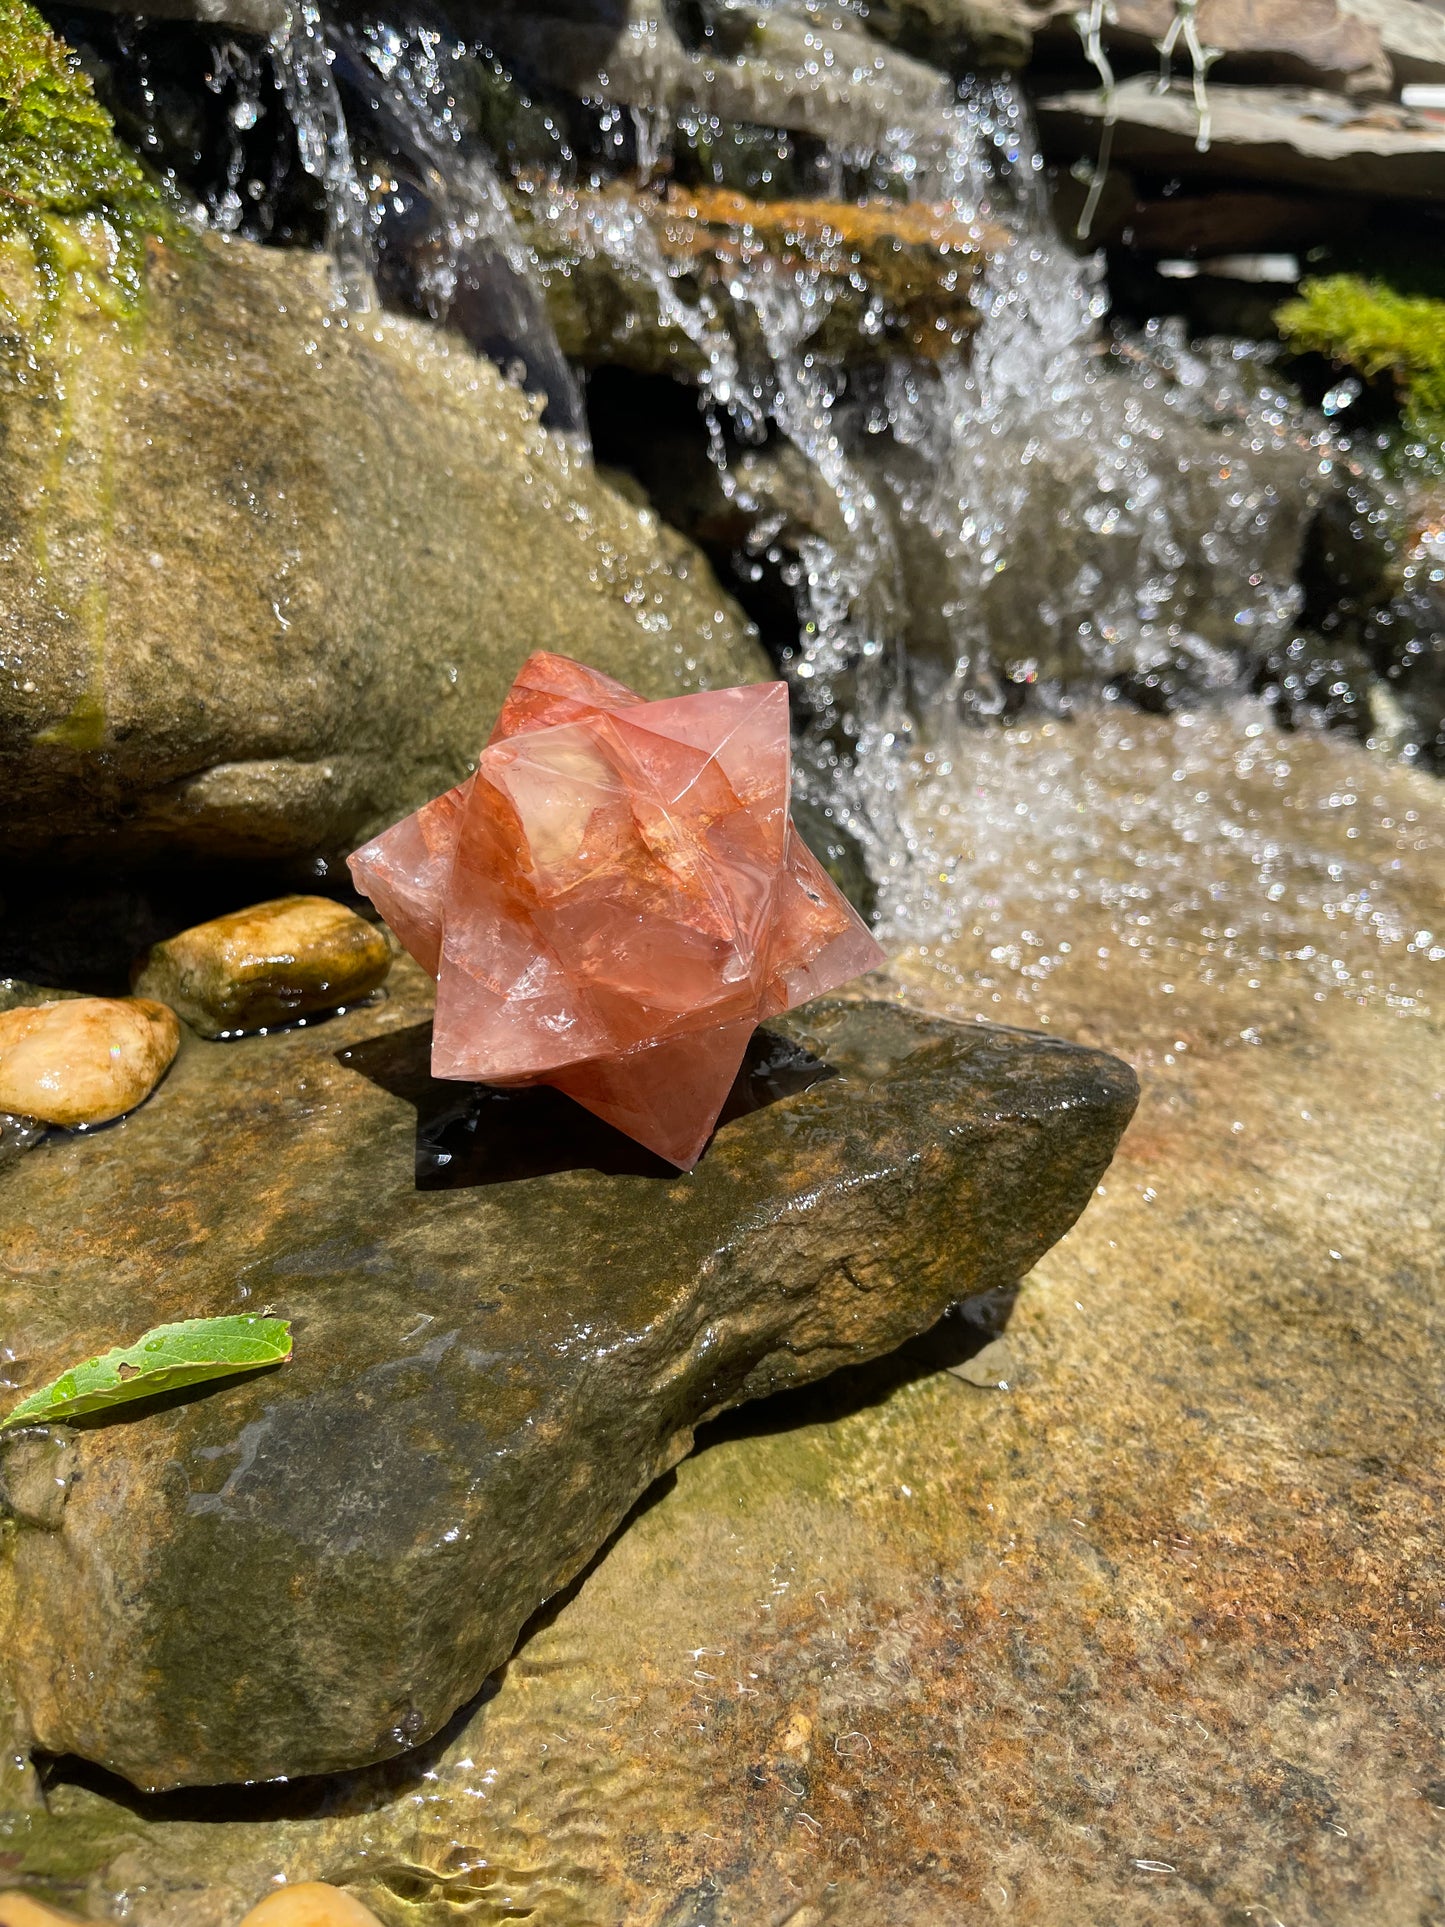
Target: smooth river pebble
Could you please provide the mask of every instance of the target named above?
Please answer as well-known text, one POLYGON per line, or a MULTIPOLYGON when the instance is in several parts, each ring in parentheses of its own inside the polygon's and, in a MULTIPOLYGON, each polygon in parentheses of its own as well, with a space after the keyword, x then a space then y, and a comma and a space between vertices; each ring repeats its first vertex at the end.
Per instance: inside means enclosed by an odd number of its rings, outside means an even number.
POLYGON ((143 998, 114 999, 82 997, 0 1012, 0 1111, 68 1127, 110 1120, 134 1108, 155 1088, 176 1055, 181 1032, 175 1015, 166 1005, 143 998))
POLYGON ((241 1927, 379 1927, 377 1916, 348 1891, 320 1882, 304 1882, 277 1887, 244 1916, 241 1927))
POLYGON ((381 985, 391 965, 391 949, 384 931, 343 905, 322 897, 291 896, 259 904, 193 927, 155 946, 137 969, 132 984, 138 994, 163 1000, 202 1036, 259 1030, 359 1000, 381 985))
POLYGON ((77 1927, 78 1917, 50 1906, 21 1892, 0 1893, 0 1927, 77 1927))
MULTIPOLYGON (((301 1882, 275 1888, 245 1915, 239 1927, 381 1927, 376 1915, 348 1891, 320 1882, 301 1882)), ((18 1892, 0 1893, 0 1927, 78 1927, 78 1918, 18 1892)))

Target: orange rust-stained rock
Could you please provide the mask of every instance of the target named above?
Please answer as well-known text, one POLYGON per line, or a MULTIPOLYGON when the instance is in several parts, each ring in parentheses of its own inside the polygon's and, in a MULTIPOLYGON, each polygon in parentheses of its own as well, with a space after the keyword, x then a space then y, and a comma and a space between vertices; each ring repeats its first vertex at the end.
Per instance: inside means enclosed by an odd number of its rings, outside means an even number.
POLYGON ((1007 245, 1007 235, 995 225, 965 218, 952 203, 898 202, 882 199, 854 202, 791 200, 764 202, 725 189, 671 189, 667 195, 662 245, 711 256, 722 265, 760 249, 797 268, 812 268, 883 303, 882 325, 896 346, 933 359, 960 346, 973 331, 978 318, 969 298, 974 282, 989 257, 1007 245))
MULTIPOLYGON (((979 322, 971 292, 987 260, 1009 243, 1006 233, 991 223, 968 220, 950 203, 904 203, 878 198, 858 202, 786 200, 764 201, 723 189, 669 187, 665 195, 622 182, 601 190, 578 189, 551 177, 533 174, 517 181, 514 202, 520 226, 532 250, 560 339, 568 352, 589 363, 618 362, 645 370, 688 368, 700 363, 701 348, 658 308, 656 287, 628 254, 602 238, 639 221, 670 269, 690 276, 725 310, 734 308, 730 284, 737 271, 768 257, 790 271, 820 276, 830 298, 816 304, 815 346, 839 361, 891 352, 936 357, 963 347, 979 322), (871 325, 859 326, 870 308, 871 325)), ((746 333, 747 313, 739 311, 736 321, 746 333)))
POLYGON ((939 253, 958 252, 978 257, 1006 243, 1004 232, 991 223, 966 219, 954 204, 876 199, 854 202, 815 200, 762 201, 724 189, 671 187, 665 201, 669 214, 727 229, 750 232, 793 248, 849 248, 859 253, 889 244, 923 248, 939 253))

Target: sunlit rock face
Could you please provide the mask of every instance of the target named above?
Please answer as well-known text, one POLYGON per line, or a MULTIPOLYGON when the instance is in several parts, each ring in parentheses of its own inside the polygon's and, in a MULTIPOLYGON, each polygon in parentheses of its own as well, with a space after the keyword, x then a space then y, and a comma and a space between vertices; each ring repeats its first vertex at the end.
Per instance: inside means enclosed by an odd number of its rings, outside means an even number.
POLYGON ((685 1178, 551 1091, 471 1092, 429 1077, 431 985, 404 959, 380 1008, 353 1010, 327 1024, 225 1044, 187 1036, 171 1075, 150 1103, 109 1133, 48 1141, 8 1170, 0 1249, 0 1327, 14 1356, 0 1371, 17 1394, 38 1388, 76 1357, 175 1317, 264 1307, 295 1320, 296 1356, 282 1371, 77 1436, 78 1469, 56 1530, 19 1524, 0 1575, 0 1700, 12 1691, 33 1744, 102 1763, 149 1787, 302 1775, 374 1762, 426 1740, 507 1657, 528 1617, 591 1558, 649 1483, 686 1453, 705 1415, 894 1347, 967 1291, 1011 1285, 1074 1220, 1090 1198, 1135 1102, 1134 1076, 1118 1059, 1055 1041, 917 1019, 892 1005, 816 1002, 757 1036, 715 1139, 685 1178))
POLYGON ((152 251, 141 323, 124 330, 92 310, 63 315, 55 352, 0 385, 6 451, 0 462, 0 636, 8 669, 0 688, 0 767, 8 854, 302 856, 342 850, 460 777, 477 754, 476 717, 494 714, 521 660, 561 632, 586 631, 591 658, 650 696, 757 677, 767 666, 703 559, 613 492, 539 426, 529 402, 487 362, 419 324, 341 310, 325 257, 215 241, 152 251))
POLYGON ((530 659, 515 683, 474 776, 352 856, 352 874, 440 985, 431 1067, 438 1076, 507 1085, 547 1082, 684 1169, 695 1164, 730 1089, 755 1024, 883 962, 883 951, 794 830, 789 817, 790 749, 786 685, 774 682, 645 704, 624 687, 569 659, 544 653, 530 659))

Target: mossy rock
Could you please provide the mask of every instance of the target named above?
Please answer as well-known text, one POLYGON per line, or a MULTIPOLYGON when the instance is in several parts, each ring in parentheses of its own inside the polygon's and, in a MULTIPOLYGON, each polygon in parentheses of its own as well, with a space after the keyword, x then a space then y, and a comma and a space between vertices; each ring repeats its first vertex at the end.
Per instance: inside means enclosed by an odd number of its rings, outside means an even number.
POLYGON ((11 340, 52 332, 60 303, 69 291, 113 314, 133 311, 142 290, 145 245, 152 236, 178 237, 180 223, 155 182, 118 140, 76 57, 63 47, 27 0, 0 0, 0 326, 11 340))
POLYGON ((1433 450, 1437 458, 1445 457, 1445 300, 1400 293, 1386 283, 1350 275, 1336 275, 1303 283, 1299 297, 1280 308, 1276 318, 1285 343, 1296 352, 1313 352, 1354 368, 1369 379, 1388 374, 1393 378, 1404 409, 1407 426, 1433 450))
POLYGON ((12 857, 307 859, 339 853, 460 778, 476 756, 517 667, 539 646, 576 653, 652 697, 767 677, 769 665, 700 555, 600 482, 592 466, 542 429, 527 398, 487 361, 425 324, 342 310, 323 256, 210 238, 152 250, 138 323, 69 312, 46 379, 0 391, 0 642, 9 672, 0 688, 0 774, 12 857))

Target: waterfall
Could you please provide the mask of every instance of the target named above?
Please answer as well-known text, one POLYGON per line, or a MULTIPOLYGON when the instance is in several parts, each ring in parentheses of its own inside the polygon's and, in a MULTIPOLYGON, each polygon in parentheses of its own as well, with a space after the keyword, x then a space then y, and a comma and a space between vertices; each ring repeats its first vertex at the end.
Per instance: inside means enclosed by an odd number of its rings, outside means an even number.
MULTIPOLYGON (((692 58, 662 15, 646 33, 646 85, 600 70, 590 91, 584 55, 566 54, 567 90, 530 94, 493 50, 429 15, 322 11, 320 0, 278 0, 285 11, 267 46, 304 175, 318 187, 344 299, 405 306, 461 333, 540 399, 547 424, 585 446, 588 422, 579 379, 558 341, 583 368, 639 365, 630 330, 652 329, 666 375, 691 384, 734 548, 712 541, 714 559, 740 590, 765 579, 780 609, 791 595, 796 623, 767 637, 799 699, 801 787, 845 818, 882 869, 904 844, 896 814, 913 756, 987 719, 1120 698, 1157 710, 1245 689, 1296 635, 1303 534, 1343 457, 1330 429, 1285 392, 1256 343, 1190 343, 1177 323, 1129 331, 1109 322, 1100 258, 1077 254, 1055 227, 1029 108, 1013 81, 980 77, 919 92, 885 87, 863 127, 824 138, 731 123, 727 91, 710 110, 674 82, 676 63, 692 58), (909 205, 974 237, 984 268, 949 297, 971 323, 936 345, 885 343, 885 305, 861 272, 850 289, 825 244, 768 245, 748 224, 789 192, 822 223, 909 205), (687 203, 686 178, 714 202, 692 212, 699 230, 731 232, 704 272, 663 231, 687 203), (603 341, 577 287, 592 273, 621 316, 603 341), (505 111, 476 110, 479 74, 505 111)), ((216 226, 237 228, 243 145, 265 91, 255 54, 223 41, 210 85, 230 88, 234 150, 208 206, 216 226)), ((519 57, 544 69, 550 45, 522 25, 519 57)), ((652 477, 658 508, 670 512, 668 477, 652 477)), ((644 413, 629 429, 637 452, 651 432, 644 413)))
POLYGON ((323 190, 327 215, 327 243, 337 267, 339 285, 348 306, 364 311, 371 306, 372 287, 366 237, 368 203, 356 170, 346 118, 333 76, 322 18, 315 0, 287 0, 286 17, 273 31, 268 44, 294 128, 300 165, 323 190))
POLYGON ((585 418, 579 386, 559 347, 491 156, 465 134, 453 110, 446 42, 439 30, 344 18, 324 19, 315 0, 286 0, 285 16, 267 42, 295 133, 298 160, 325 196, 327 240, 344 305, 365 312, 381 292, 456 330, 544 402, 549 426, 585 447, 585 418))
MULTIPOLYGON (((879 866, 901 848, 895 797, 919 732, 935 740, 959 721, 1013 710, 1024 700, 1051 711, 1122 690, 1153 707, 1185 692, 1233 690, 1287 637, 1302 600, 1295 580, 1301 531, 1332 463, 1331 437, 1284 395, 1256 347, 1228 343, 1193 349, 1174 325, 1105 336, 1100 262, 1073 254, 1054 229, 1027 107, 1011 82, 969 83, 922 147, 913 133, 872 158, 873 171, 907 183, 910 200, 951 208, 960 221, 1001 236, 976 297, 982 321, 968 346, 932 360, 898 358, 855 371, 832 365, 816 346, 830 283, 817 270, 746 251, 728 272, 725 302, 689 303, 646 241, 647 223, 614 228, 607 244, 655 287, 703 353, 698 388, 724 493, 752 519, 748 551, 776 556, 781 513, 729 450, 786 443, 816 480, 833 511, 796 539, 785 564, 798 604, 798 635, 784 665, 815 724, 803 746, 802 781, 845 815, 879 866)), ((858 168, 857 156, 833 151, 822 166, 839 186, 858 168)))
POLYGON ((549 425, 572 438, 585 440, 585 416, 579 387, 562 354, 491 156, 458 125, 442 35, 434 30, 355 22, 339 19, 329 34, 329 55, 342 86, 357 105, 375 160, 395 173, 370 200, 370 233, 374 260, 384 283, 439 324, 452 326, 546 403, 549 425))

